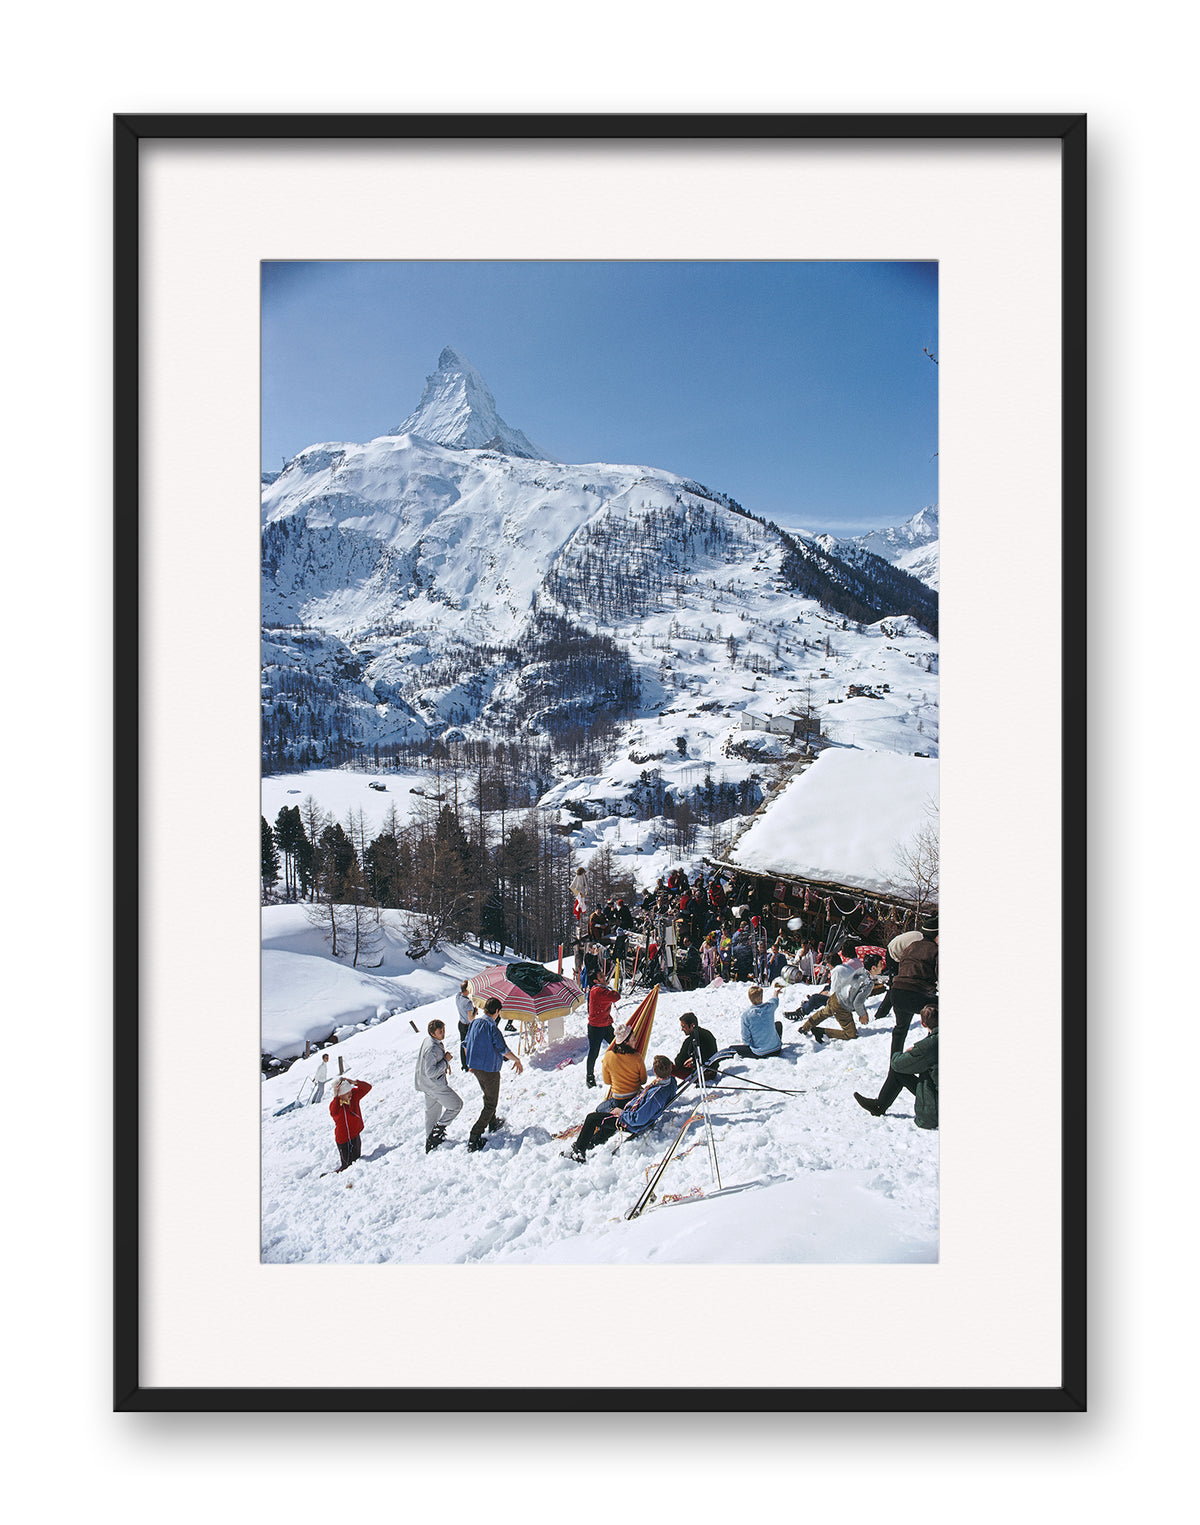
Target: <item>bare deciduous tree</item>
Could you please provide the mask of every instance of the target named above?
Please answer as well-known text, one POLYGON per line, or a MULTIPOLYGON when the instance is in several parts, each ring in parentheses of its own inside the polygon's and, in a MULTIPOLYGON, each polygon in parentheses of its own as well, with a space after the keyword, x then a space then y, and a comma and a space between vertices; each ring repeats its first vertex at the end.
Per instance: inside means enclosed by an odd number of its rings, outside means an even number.
POLYGON ((925 807, 926 821, 897 852, 897 869, 896 888, 905 898, 913 903, 919 916, 938 905, 940 840, 939 806, 937 800, 930 796, 925 807))

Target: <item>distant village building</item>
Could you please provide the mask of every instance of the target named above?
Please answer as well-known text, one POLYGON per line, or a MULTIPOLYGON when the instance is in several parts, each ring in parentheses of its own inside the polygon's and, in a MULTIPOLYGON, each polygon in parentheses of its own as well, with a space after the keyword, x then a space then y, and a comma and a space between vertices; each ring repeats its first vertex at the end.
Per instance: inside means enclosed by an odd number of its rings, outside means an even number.
POLYGON ((742 711, 739 728, 763 731, 793 737, 805 737, 810 722, 805 716, 793 713, 773 715, 747 708, 742 711))

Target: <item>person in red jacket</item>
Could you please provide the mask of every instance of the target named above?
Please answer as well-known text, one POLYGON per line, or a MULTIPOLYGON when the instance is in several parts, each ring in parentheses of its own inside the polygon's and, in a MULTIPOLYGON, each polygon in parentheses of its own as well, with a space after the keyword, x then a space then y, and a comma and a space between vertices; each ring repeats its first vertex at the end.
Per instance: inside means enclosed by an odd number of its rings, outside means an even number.
POLYGON ((361 1150, 360 1140, 364 1125, 359 1102, 373 1087, 365 1081, 342 1078, 335 1084, 334 1097, 328 1109, 335 1122, 335 1138, 341 1160, 337 1174, 347 1168, 349 1164, 360 1158, 361 1150))
POLYGON ((612 1043, 614 1030, 611 1012, 619 997, 608 984, 606 975, 600 974, 595 983, 590 986, 588 994, 588 1053, 586 1069, 586 1082, 588 1087, 595 1087, 597 1083, 594 1074, 596 1059, 604 1042, 612 1043))

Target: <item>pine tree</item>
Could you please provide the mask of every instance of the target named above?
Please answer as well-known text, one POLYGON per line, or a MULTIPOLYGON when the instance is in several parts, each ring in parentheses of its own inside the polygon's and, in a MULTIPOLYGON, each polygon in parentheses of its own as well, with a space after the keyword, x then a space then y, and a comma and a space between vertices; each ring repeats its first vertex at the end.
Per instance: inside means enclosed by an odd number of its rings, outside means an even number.
POLYGON ((261 874, 263 899, 265 903, 271 890, 278 881, 280 870, 280 861, 276 846, 274 834, 270 825, 266 822, 265 817, 261 817, 261 874))

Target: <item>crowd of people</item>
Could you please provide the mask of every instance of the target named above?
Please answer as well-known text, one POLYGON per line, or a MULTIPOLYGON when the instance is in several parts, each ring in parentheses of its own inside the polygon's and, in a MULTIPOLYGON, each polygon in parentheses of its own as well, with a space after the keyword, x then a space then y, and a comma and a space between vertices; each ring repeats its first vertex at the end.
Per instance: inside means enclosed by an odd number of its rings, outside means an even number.
POLYGON ((576 927, 574 976, 584 989, 619 967, 623 978, 646 988, 661 982, 689 991, 719 981, 820 984, 832 973, 814 924, 809 928, 799 913, 780 922, 778 906, 763 904, 755 884, 699 871, 692 877, 676 868, 633 901, 617 894, 596 905, 589 904, 586 872, 580 868, 571 884, 576 927))
MULTIPOLYGON (((588 1113, 567 1156, 582 1163, 590 1151, 619 1132, 634 1136, 653 1126, 684 1085, 703 1073, 705 1084, 718 1084, 721 1063, 732 1057, 768 1059, 783 1053, 783 1021, 790 1017, 818 1045, 829 1039, 854 1040, 866 1024, 893 1016, 888 1067, 875 1097, 853 1092, 854 1100, 872 1116, 882 1117, 904 1089, 913 1093, 916 1126, 930 1130, 938 1127, 938 929, 929 922, 893 937, 884 949, 844 938, 829 959, 801 936, 787 967, 802 967, 804 985, 825 984, 792 1011, 779 1011, 788 978, 779 972, 767 984, 750 983, 740 1022, 740 1042, 722 1049, 690 1010, 678 1019, 684 1040, 676 1056, 654 1055, 649 1070, 634 1043, 631 1024, 613 1022, 618 995, 602 962, 588 985, 586 1086, 595 1088, 597 1060, 609 1095, 588 1113), (919 1020, 926 1035, 906 1052, 904 1044, 914 1018, 919 1020), (883 999, 872 1016, 866 1002, 883 991, 883 999)), ((482 1105, 468 1133, 468 1152, 478 1152, 505 1121, 498 1113, 502 1066, 508 1062, 521 1074, 523 1063, 509 1048, 499 1023, 503 1004, 493 996, 477 1011, 464 980, 457 997, 459 1067, 476 1077, 482 1105)), ((446 1047, 446 1023, 436 1018, 429 1023, 417 1055, 413 1082, 425 1101, 424 1124, 426 1153, 438 1148, 465 1102, 450 1084, 455 1057, 446 1047)), ((359 1158, 364 1124, 360 1103, 372 1088, 366 1081, 339 1077, 330 1106, 342 1171, 359 1158)))

